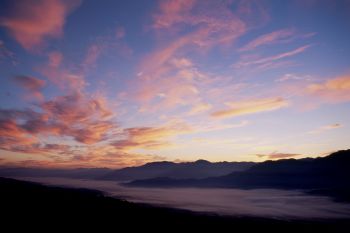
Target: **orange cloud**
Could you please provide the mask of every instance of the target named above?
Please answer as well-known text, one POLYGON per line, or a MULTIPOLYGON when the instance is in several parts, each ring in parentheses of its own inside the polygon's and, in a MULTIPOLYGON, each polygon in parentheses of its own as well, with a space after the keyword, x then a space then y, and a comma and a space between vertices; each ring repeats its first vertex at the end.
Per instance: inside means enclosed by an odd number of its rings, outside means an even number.
POLYGON ((11 9, 6 16, 0 17, 0 25, 5 27, 18 43, 22 45, 26 49, 32 49, 39 46, 48 38, 56 38, 61 36, 63 32, 63 28, 67 16, 74 8, 80 4, 80 1, 75 0, 71 1, 55 0, 45 1, 47 0, 25 0, 27 1, 14 2, 11 9))
POLYGON ((191 128, 186 125, 182 124, 178 124, 174 125, 169 125, 161 127, 148 127, 128 128, 124 130, 123 134, 125 135, 126 139, 115 141, 113 144, 116 149, 123 151, 127 151, 135 149, 153 149, 151 150, 162 148, 168 146, 172 144, 166 139, 173 137, 177 135, 186 133, 191 132, 191 128))
POLYGON ((31 98, 32 97, 39 100, 43 100, 44 98, 41 92, 43 87, 45 86, 45 81, 37 78, 26 76, 22 76, 24 75, 20 76, 17 76, 13 77, 13 81, 28 91, 28 95, 27 96, 31 98))
POLYGON ((41 105, 41 107, 44 111, 49 123, 51 132, 57 130, 60 135, 72 136, 76 141, 88 144, 92 144, 104 140, 107 133, 108 132, 116 127, 116 125, 108 120, 107 119, 113 115, 112 112, 107 109, 104 99, 100 98, 90 98, 78 93, 76 93, 71 95, 58 97, 51 101, 46 102, 41 105))
POLYGON ((231 108, 223 110, 213 112, 211 115, 216 118, 222 118, 233 117, 237 116, 257 113, 276 110, 287 106, 288 102, 284 99, 280 97, 276 98, 269 98, 253 100, 249 100, 245 101, 229 103, 225 104, 231 108))
POLYGON ((331 103, 337 103, 350 101, 350 75, 345 75, 347 76, 344 76, 328 80, 322 83, 309 85, 306 90, 307 94, 309 94, 317 97, 323 100, 324 101, 331 103))
MULTIPOLYGON (((27 133, 25 129, 21 128, 14 120, 8 119, 1 117, 0 120, 0 149, 4 150, 15 151, 19 151, 19 148, 29 147, 33 144, 38 143, 38 139, 34 136, 30 134, 27 133)), ((2 114, 0 113, 0 115, 4 115, 2 114)))
POLYGON ((254 49, 260 46, 276 43, 280 43, 284 41, 288 41, 289 40, 286 38, 290 38, 293 34, 294 36, 294 30, 290 29, 284 29, 276 31, 275 31, 261 36, 250 42, 246 45, 238 50, 241 51, 249 51, 254 49))

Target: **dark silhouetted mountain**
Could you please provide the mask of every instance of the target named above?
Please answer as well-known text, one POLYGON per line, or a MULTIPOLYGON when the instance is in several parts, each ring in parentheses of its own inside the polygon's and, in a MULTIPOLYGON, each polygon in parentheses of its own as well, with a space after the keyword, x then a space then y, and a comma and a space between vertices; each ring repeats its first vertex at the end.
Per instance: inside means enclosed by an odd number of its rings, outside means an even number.
POLYGON ((126 181, 140 179, 149 179, 159 177, 166 177, 180 179, 196 178, 197 179, 211 177, 221 176, 229 174, 235 171, 242 171, 246 170, 256 164, 252 162, 222 162, 212 163, 205 160, 198 160, 194 162, 175 163, 173 162, 156 162, 148 163, 142 166, 136 167, 129 167, 113 171, 99 178, 106 180, 126 181))
POLYGON ((53 169, 31 168, 8 168, 4 167, 0 169, 0 176, 5 177, 62 177, 66 178, 87 179, 94 179, 104 175, 111 171, 110 169, 106 168, 88 168, 66 169, 53 169))
POLYGON ((178 232, 192 230, 202 232, 209 230, 215 232, 227 232, 231 229, 235 232, 293 232, 347 232, 349 225, 348 219, 299 220, 283 220, 240 216, 234 217, 213 215, 176 209, 156 207, 149 205, 132 203, 106 196, 102 192, 93 190, 51 187, 29 182, 0 178, 0 187, 1 225, 2 229, 7 229, 11 232, 26 232, 31 231, 36 232, 65 231, 70 230, 80 232, 90 231, 103 232, 119 232, 139 230, 143 232, 178 232))
POLYGON ((202 179, 182 179, 160 178, 138 180, 125 184, 129 186, 158 187, 211 187, 234 188, 272 188, 295 189, 335 189, 350 188, 350 150, 342 150, 321 158, 295 159, 286 159, 274 161, 266 161, 255 165, 245 171, 232 173, 221 177, 213 177, 202 179))

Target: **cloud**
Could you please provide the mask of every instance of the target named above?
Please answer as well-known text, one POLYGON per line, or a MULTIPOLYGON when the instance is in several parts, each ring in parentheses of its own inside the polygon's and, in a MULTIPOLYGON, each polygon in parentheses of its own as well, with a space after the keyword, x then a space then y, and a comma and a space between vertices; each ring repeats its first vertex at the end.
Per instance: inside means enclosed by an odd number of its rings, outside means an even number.
POLYGON ((10 119, 6 119, 0 118, 0 149, 13 151, 17 151, 16 148, 21 147, 29 146, 38 142, 37 138, 34 136, 27 133, 25 129, 18 125, 16 121, 10 119))
POLYGON ((311 46, 309 45, 304 45, 306 46, 302 46, 291 51, 286 52, 271 56, 257 59, 250 60, 246 60, 240 61, 232 66, 236 68, 241 68, 246 66, 255 65, 260 66, 264 66, 268 65, 273 62, 278 61, 282 59, 297 55, 303 52, 311 46))
POLYGON ((27 1, 13 2, 11 8, 6 15, 0 18, 0 25, 6 28, 14 39, 26 49, 31 50, 42 45, 45 40, 49 38, 57 38, 63 35, 63 27, 65 23, 67 15, 81 2, 76 0, 71 1, 59 0, 52 0, 48 1, 44 0, 25 0, 27 1))
MULTIPOLYGON (((52 51, 47 54, 48 61, 45 64, 37 68, 38 72, 42 74, 46 78, 53 84, 63 90, 74 91, 82 92, 85 86, 87 85, 85 79, 84 73, 82 67, 77 68, 73 71, 65 67, 65 64, 63 64, 64 58, 63 54, 58 51, 52 51)), ((83 66, 84 69, 84 65, 83 66)))
POLYGON ((126 33, 124 27, 118 26, 120 27, 117 27, 115 36, 116 36, 117 39, 121 39, 125 37, 126 33))
POLYGON ((285 153, 273 152, 269 154, 259 154, 255 155, 261 158, 262 157, 266 157, 270 159, 280 159, 291 158, 296 157, 301 155, 301 154, 285 153))
POLYGON ((75 94, 57 97, 51 100, 36 105, 36 108, 40 108, 40 111, 35 111, 31 109, 20 110, 6 109, 0 109, 0 118, 1 122, 0 127, 0 148, 11 151, 18 151, 30 153, 36 151, 57 150, 57 148, 49 147, 43 147, 41 141, 45 142, 47 137, 59 138, 61 140, 67 137, 71 137, 76 142, 88 145, 97 143, 108 139, 109 134, 113 133, 118 127, 115 123, 108 119, 113 115, 107 108, 104 98, 98 97, 89 97, 80 93, 73 93, 75 94))
POLYGON ((207 132, 224 130, 228 129, 245 127, 246 126, 250 124, 250 122, 246 120, 243 120, 239 122, 234 124, 217 124, 217 122, 207 122, 209 121, 195 123, 191 126, 194 128, 194 132, 197 133, 207 132))
POLYGON ((234 117, 242 115, 253 114, 261 112, 271 111, 279 109, 288 106, 288 102, 284 99, 280 97, 276 97, 278 98, 267 98, 263 99, 249 100, 238 102, 227 103, 228 107, 230 108, 218 111, 212 113, 211 116, 217 118, 223 118, 234 117))
POLYGON ((156 29, 161 29, 172 30, 176 27, 183 29, 187 26, 195 27, 194 33, 192 35, 192 41, 190 42, 198 46, 203 47, 211 46, 219 44, 229 44, 244 33, 246 29, 245 23, 236 15, 231 11, 231 3, 227 1, 217 2, 219 1, 190 1, 178 0, 176 1, 162 1, 159 6, 159 10, 157 14, 155 14, 153 27, 156 29))
POLYGON ((167 50, 163 50, 152 55, 142 64, 143 70, 142 74, 138 77, 129 94, 131 98, 136 100, 141 106, 140 111, 154 112, 159 109, 169 109, 180 106, 189 106, 200 101, 199 96, 201 81, 206 78, 205 75, 198 71, 191 61, 188 59, 183 57, 179 58, 173 56, 171 51, 169 55, 167 50))
POLYGON ((306 92, 308 94, 317 97, 323 101, 329 103, 337 103, 346 102, 350 101, 350 78, 349 74, 338 78, 330 79, 322 83, 312 84, 308 86, 307 85, 306 92))
POLYGON ((111 111, 107 109, 105 100, 99 97, 91 98, 88 97, 79 93, 75 93, 70 95, 58 97, 51 101, 47 101, 40 106, 48 118, 52 126, 60 126, 59 133, 64 135, 71 136, 77 141, 87 144, 93 144, 105 139, 105 136, 107 132, 115 127, 114 123, 106 120, 113 115, 111 111))
POLYGON ((12 65, 17 65, 18 63, 18 61, 16 57, 15 53, 8 48, 7 47, 4 42, 5 41, 0 40, 0 63, 2 63, 4 61, 10 61, 12 65))
POLYGON ((190 127, 184 124, 173 124, 160 127, 142 127, 128 128, 123 130, 123 135, 125 135, 125 139, 115 141, 112 145, 114 145, 116 149, 123 151, 127 151, 135 149, 148 149, 152 150, 167 147, 172 144, 168 140, 168 139, 177 135, 191 132, 192 130, 190 127))
POLYGON ((207 90, 216 85, 212 82, 216 80, 200 70, 196 63, 188 58, 194 53, 203 54, 215 47, 219 47, 223 48, 232 45, 236 39, 243 35, 246 31, 246 24, 233 9, 233 4, 229 1, 161 1, 157 10, 153 16, 153 22, 152 29, 157 33, 161 46, 156 45, 156 49, 143 58, 136 73, 138 74, 136 80, 131 81, 130 88, 123 97, 135 100, 139 106, 139 112, 155 112, 160 109, 174 110, 184 106, 193 108, 193 114, 198 110, 201 102, 208 102, 204 99, 207 90))
POLYGON ((31 97, 35 98, 39 100, 43 100, 44 98, 41 92, 43 88, 45 85, 45 81, 34 77, 24 76, 25 75, 21 75, 13 77, 13 81, 17 84, 23 88, 28 91, 28 93, 27 97, 31 97))
POLYGON ((332 124, 319 127, 320 128, 307 132, 310 134, 316 134, 323 133, 323 132, 336 129, 344 127, 342 126, 344 125, 337 123, 333 124, 332 124))
POLYGON ((183 16, 189 13, 190 11, 194 6, 196 2, 196 0, 168 0, 164 1, 161 1, 159 7, 159 13, 155 14, 154 17, 154 22, 153 27, 156 28, 167 28, 172 26, 173 24, 178 23, 183 21, 183 16))
POLYGON ((312 81, 313 79, 314 78, 310 75, 298 75, 296 74, 288 73, 279 78, 274 81, 278 82, 295 81, 303 80, 306 81, 312 81))
POLYGON ((242 52, 245 51, 249 51, 261 46, 266 45, 277 43, 282 43, 280 42, 288 41, 289 38, 295 34, 294 30, 292 29, 284 29, 276 31, 260 36, 254 40, 250 42, 238 50, 242 52))
POLYGON ((212 105, 207 103, 200 103, 192 107, 189 113, 189 115, 194 115, 200 113, 205 112, 211 109, 212 109, 212 105))
POLYGON ((63 54, 61 52, 57 51, 53 51, 48 54, 49 61, 48 65, 51 67, 59 67, 61 64, 63 60, 63 54))

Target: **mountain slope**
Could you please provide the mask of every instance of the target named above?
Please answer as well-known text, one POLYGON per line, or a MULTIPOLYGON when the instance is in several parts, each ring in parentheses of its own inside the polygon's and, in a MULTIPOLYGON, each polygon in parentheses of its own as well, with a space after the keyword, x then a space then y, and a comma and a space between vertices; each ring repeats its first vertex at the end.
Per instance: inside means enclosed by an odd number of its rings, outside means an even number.
POLYGON ((220 176, 229 174, 235 171, 243 171, 253 166, 256 163, 250 162, 221 162, 213 163, 203 160, 199 160, 194 162, 179 163, 169 162, 155 162, 146 164, 142 166, 136 167, 131 167, 125 168, 111 172, 99 178, 101 179, 108 180, 112 180, 125 181, 139 179, 149 179, 159 177, 164 177, 180 179, 194 178, 198 179, 203 178, 220 176))

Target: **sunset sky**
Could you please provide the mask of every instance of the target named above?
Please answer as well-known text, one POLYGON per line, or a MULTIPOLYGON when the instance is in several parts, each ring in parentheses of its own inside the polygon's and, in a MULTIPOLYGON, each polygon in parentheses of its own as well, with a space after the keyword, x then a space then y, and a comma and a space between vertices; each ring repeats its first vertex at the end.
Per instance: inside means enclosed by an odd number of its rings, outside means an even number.
POLYGON ((313 157, 321 156, 333 151, 350 148, 350 1, 316 1, 312 0, 288 1, 230 0, 226 1, 184 0, 165 1, 137 0, 120 1, 74 0, 9 0, 0 2, 0 165, 11 166, 70 167, 123 167, 164 160, 175 161, 193 161, 201 158, 211 161, 263 161, 269 159, 313 157))

